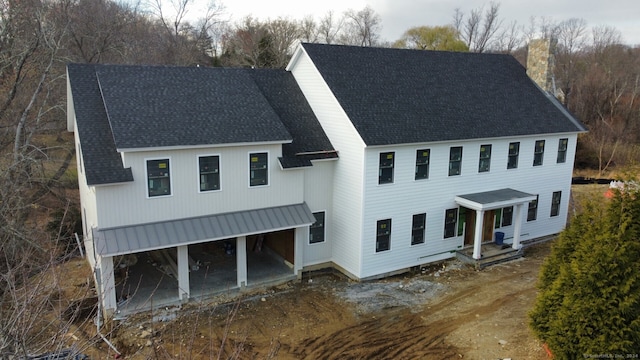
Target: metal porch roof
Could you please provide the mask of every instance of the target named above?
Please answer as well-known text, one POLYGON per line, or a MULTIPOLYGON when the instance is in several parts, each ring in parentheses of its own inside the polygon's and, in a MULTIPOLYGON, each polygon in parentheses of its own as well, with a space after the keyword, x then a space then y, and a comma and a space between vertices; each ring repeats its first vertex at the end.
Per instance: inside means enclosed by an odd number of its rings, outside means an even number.
POLYGON ((310 225, 316 220, 306 203, 298 204, 220 214, 190 218, 104 229, 93 229, 94 244, 96 252, 101 256, 113 256, 140 252, 198 243, 235 237, 275 231, 310 225))
POLYGON ((535 195, 508 188, 496 190, 462 195, 455 196, 455 200, 459 205, 476 210, 487 210, 496 209, 536 200, 537 196, 535 195))

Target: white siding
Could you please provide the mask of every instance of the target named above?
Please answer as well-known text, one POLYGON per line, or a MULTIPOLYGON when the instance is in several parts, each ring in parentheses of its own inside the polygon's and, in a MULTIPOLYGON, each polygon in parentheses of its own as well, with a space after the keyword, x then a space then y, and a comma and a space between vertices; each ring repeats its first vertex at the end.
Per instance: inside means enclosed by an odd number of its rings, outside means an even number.
POLYGON ((319 243, 309 244, 308 240, 305 242, 303 266, 306 266, 329 262, 332 260, 332 244, 333 240, 332 231, 333 221, 333 186, 334 168, 337 162, 335 159, 330 161, 314 161, 312 167, 304 168, 304 199, 313 213, 325 211, 325 242, 319 243))
POLYGON ((95 187, 99 208, 99 227, 106 228, 141 223, 146 223, 252 209, 294 204, 303 202, 303 171, 282 171, 277 158, 281 155, 281 145, 272 145, 198 149, 126 153, 124 157, 126 168, 131 166, 134 182, 119 185, 95 187), (170 196, 147 198, 146 159, 170 158, 170 165, 172 192, 170 196), (220 175, 221 187, 220 191, 199 192, 197 155, 220 154, 220 175), (250 152, 269 152, 269 182, 268 186, 249 187, 249 156, 250 152))
POLYGON ((322 126, 340 157, 336 164, 335 169, 333 196, 333 212, 330 217, 332 225, 330 235, 332 242, 333 261, 347 271, 359 277, 361 269, 361 252, 363 197, 363 173, 364 145, 357 132, 311 61, 306 54, 302 53, 291 68, 293 75, 322 126))
MULTIPOLYGON (((458 195, 508 188, 540 195, 537 221, 523 223, 522 232, 523 240, 559 232, 565 225, 575 150, 576 134, 560 136, 540 136, 515 139, 490 139, 475 141, 375 148, 367 149, 363 234, 363 269, 361 277, 365 278, 425 263, 435 259, 453 256, 452 252, 463 246, 463 237, 443 238, 445 209, 458 207, 453 198, 458 195), (395 151, 394 184, 378 185, 378 172, 379 152, 395 151), (375 253, 376 221, 388 218, 392 219, 391 247, 389 251, 375 253), (431 148, 429 178, 424 180, 414 180, 416 149, 431 148), (425 244, 411 246, 412 214, 427 213, 425 244), (462 171, 460 176, 448 176, 449 150, 451 146, 463 146, 462 171), (489 172, 478 174, 479 149, 482 144, 492 144, 491 168, 489 172), (506 169, 508 144, 513 141, 520 141, 520 155, 517 169, 506 169), (533 153, 535 140, 546 140, 543 166, 533 166, 533 153), (556 164, 558 142, 559 138, 569 138, 566 164, 556 164), (550 217, 551 199, 553 191, 562 191, 560 216, 550 217)), ((507 239, 513 236, 513 225, 501 228, 507 239)), ((526 207, 523 215, 526 220, 526 207)))

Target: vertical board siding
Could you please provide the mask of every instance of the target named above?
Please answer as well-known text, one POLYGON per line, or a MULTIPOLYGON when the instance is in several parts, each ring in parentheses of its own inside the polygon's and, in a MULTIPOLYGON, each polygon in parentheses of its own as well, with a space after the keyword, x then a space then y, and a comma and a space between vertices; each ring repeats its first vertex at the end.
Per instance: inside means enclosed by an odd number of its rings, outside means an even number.
POLYGON ((314 161, 312 167, 304 168, 304 199, 312 212, 325 211, 325 241, 321 243, 309 244, 308 237, 304 244, 304 253, 303 266, 313 265, 332 261, 332 247, 333 239, 332 235, 333 217, 333 184, 334 168, 337 162, 333 160, 331 161, 314 161))
POLYGON ((332 240, 332 258, 335 263, 356 276, 360 275, 361 263, 361 237, 363 202, 362 194, 363 190, 363 173, 364 145, 357 132, 311 61, 304 52, 291 69, 292 73, 323 128, 340 157, 335 166, 335 173, 333 183, 333 211, 330 217, 332 225, 329 235, 332 240))
MULTIPOLYGON (((526 222, 526 213, 522 228, 523 240, 556 233, 565 227, 569 199, 576 140, 576 134, 525 137, 517 139, 489 139, 474 141, 373 148, 367 148, 366 155, 365 193, 363 223, 363 267, 361 277, 368 277, 423 264, 434 259, 454 256, 452 252, 463 246, 463 236, 443 239, 445 209, 458 207, 453 198, 457 195, 509 188, 539 195, 538 216, 536 221, 526 222), (379 152, 395 151, 394 184, 378 185, 378 172, 379 152), (375 253, 376 220, 392 218, 391 247, 389 251, 375 253), (431 148, 429 179, 414 180, 416 149, 431 148), (425 243, 411 246, 412 214, 427 213, 425 243), (449 150, 451 146, 463 146, 462 169, 460 176, 448 176, 449 150), (479 151, 482 144, 492 144, 490 172, 478 173, 479 151), (520 141, 520 157, 517 169, 506 169, 507 163, 508 144, 513 141, 520 141), (546 140, 543 165, 533 167, 534 142, 541 139, 546 140), (566 164, 556 164, 558 139, 569 138, 566 164), (551 199, 553 191, 562 191, 560 214, 556 217, 550 217, 551 199)), ((509 240, 513 235, 513 225, 500 228, 509 240)))
POLYGON ((117 185, 96 187, 96 193, 99 206, 99 226, 103 228, 184 218, 300 203, 304 201, 303 197, 304 175, 302 170, 282 171, 277 158, 281 155, 281 145, 274 145, 215 148, 127 153, 124 155, 125 167, 132 167, 134 182, 117 185), (147 198, 146 165, 145 159, 170 158, 172 194, 168 196, 147 198), (221 187, 220 191, 199 192, 197 155, 220 154, 220 177, 221 187), (269 152, 269 182, 268 186, 249 187, 249 152, 269 152))

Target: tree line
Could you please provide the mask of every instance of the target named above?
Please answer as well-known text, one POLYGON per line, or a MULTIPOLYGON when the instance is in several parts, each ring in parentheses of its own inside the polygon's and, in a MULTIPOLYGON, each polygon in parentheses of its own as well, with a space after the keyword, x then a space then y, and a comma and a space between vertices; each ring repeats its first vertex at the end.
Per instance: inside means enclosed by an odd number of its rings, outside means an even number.
POLYGON ((640 91, 640 48, 622 45, 619 30, 607 27, 589 28, 584 20, 576 19, 554 22, 544 18, 532 19, 529 24, 507 23, 500 15, 498 2, 474 9, 453 11, 450 25, 438 27, 423 26, 410 29, 393 43, 381 38, 382 20, 371 7, 339 13, 329 12, 318 17, 262 19, 250 16, 234 22, 227 20, 222 5, 213 2, 194 19, 188 16, 195 11, 195 0, 150 0, 138 3, 121 3, 110 0, 0 0, 0 303, 0 355, 32 347, 28 323, 38 316, 37 312, 27 311, 30 301, 20 301, 17 284, 23 284, 30 274, 38 273, 60 259, 60 249, 68 245, 75 246, 71 233, 76 232, 80 217, 76 201, 68 196, 76 186, 73 167, 74 143, 66 133, 66 64, 72 62, 90 63, 285 68, 298 41, 363 46, 399 47, 414 49, 509 53, 524 64, 529 39, 544 37, 557 39, 555 81, 563 102, 591 131, 580 138, 576 165, 604 173, 614 166, 633 166, 638 156, 640 113, 637 96, 640 91))

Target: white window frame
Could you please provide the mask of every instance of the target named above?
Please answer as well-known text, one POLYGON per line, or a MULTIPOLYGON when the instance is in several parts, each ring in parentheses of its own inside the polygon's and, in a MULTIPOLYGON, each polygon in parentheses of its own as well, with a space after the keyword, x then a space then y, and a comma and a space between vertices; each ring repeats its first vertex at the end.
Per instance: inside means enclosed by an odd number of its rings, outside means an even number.
POLYGON ((171 156, 157 156, 159 157, 145 158, 144 157, 145 180, 145 187, 146 191, 145 194, 147 199, 151 199, 166 198, 174 196, 173 183, 174 183, 173 178, 173 173, 172 175, 173 169, 172 160, 171 156), (170 193, 166 195, 162 195, 152 196, 149 195, 149 185, 148 162, 151 161, 156 161, 159 160, 168 160, 169 166, 169 180, 170 184, 169 189, 170 193))
POLYGON ((196 186, 198 193, 212 193, 222 191, 222 164, 222 160, 221 162, 222 156, 219 154, 196 154, 196 171, 197 179, 196 186), (211 157, 216 155, 218 158, 218 173, 219 189, 211 190, 201 190, 200 183, 200 157, 211 157))

